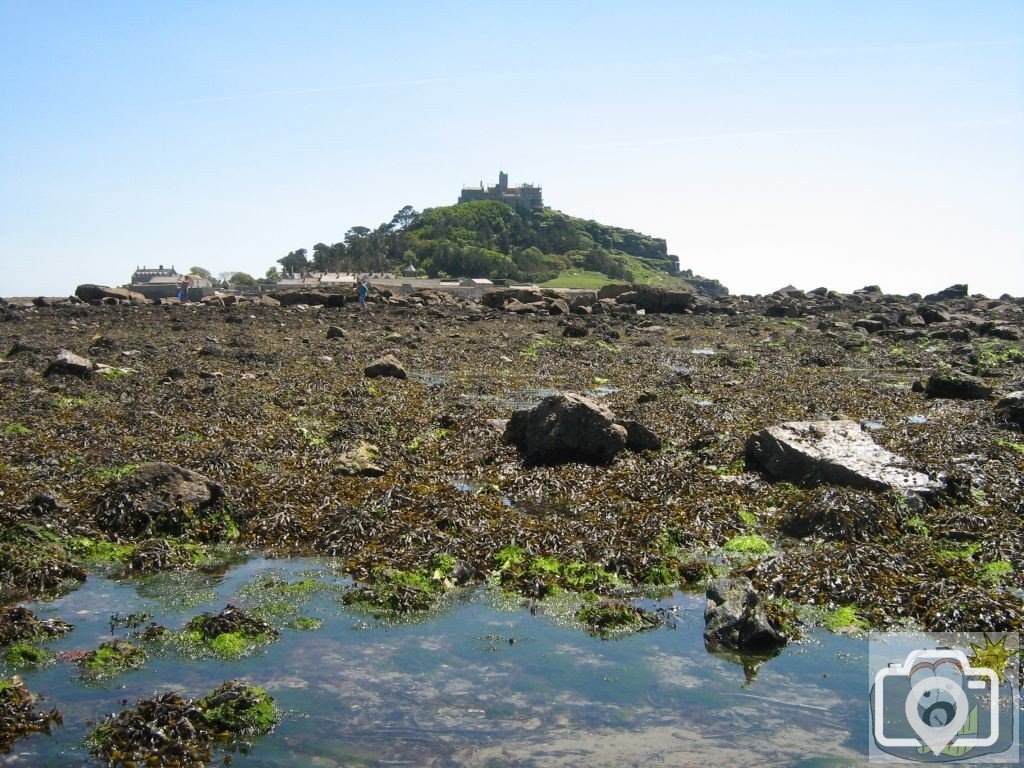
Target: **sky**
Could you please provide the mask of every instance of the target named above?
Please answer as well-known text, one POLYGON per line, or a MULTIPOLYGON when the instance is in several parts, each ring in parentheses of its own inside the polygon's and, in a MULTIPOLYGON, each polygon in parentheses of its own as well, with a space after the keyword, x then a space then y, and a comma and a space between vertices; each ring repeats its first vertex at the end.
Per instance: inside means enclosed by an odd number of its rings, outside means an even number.
POLYGON ((351 226, 375 227, 407 204, 419 209, 455 203, 462 185, 494 184, 501 169, 516 183, 542 184, 547 206, 666 239, 683 268, 720 280, 734 293, 768 293, 788 284, 850 291, 873 283, 892 293, 930 293, 960 281, 986 296, 1024 295, 1024 4, 1018 0, 803 2, 601 2, 393 2, 241 0, 114 1, 0 0, 0 296, 68 295, 80 283, 125 284, 138 265, 263 273, 291 250, 340 241, 351 226))

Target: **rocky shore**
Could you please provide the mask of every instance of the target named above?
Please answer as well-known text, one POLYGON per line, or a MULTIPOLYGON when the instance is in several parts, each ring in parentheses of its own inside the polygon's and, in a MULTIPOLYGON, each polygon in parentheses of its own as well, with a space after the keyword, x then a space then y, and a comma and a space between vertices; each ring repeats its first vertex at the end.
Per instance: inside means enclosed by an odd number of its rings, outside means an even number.
MULTIPOLYGON (((315 292, 212 297, 200 304, 150 303, 121 289, 82 285, 73 299, 1 302, 0 521, 0 581, 6 603, 75 586, 98 559, 114 563, 128 573, 198 566, 219 545, 339 556, 356 582, 394 599, 394 574, 442 574, 447 585, 495 580, 531 600, 562 588, 622 599, 638 588, 683 586, 705 589, 711 577, 747 579, 789 636, 821 613, 844 611, 861 627, 917 626, 933 630, 1022 629, 1022 527, 1024 299, 972 297, 962 285, 926 297, 887 295, 874 286, 849 294, 785 289, 768 296, 708 296, 637 286, 567 293, 526 288, 496 289, 473 301, 433 290, 401 295, 376 290, 365 313, 347 295, 315 292)), ((407 578, 402 589, 430 591, 407 578)))

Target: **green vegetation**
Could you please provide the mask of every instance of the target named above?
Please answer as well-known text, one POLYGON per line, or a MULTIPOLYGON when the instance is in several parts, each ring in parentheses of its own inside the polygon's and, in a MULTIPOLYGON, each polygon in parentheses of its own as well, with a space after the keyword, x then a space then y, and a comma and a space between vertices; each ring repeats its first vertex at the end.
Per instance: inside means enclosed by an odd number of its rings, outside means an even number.
POLYGON ((852 605, 842 606, 826 614, 823 622, 826 628, 833 632, 850 631, 864 631, 870 628, 870 624, 864 619, 860 615, 856 606, 852 605))
POLYGON ((1024 453, 1024 443, 1021 443, 1003 439, 996 439, 996 444, 1010 449, 1018 453, 1024 453))
POLYGON ((406 205, 390 220, 373 229, 361 226, 350 227, 343 241, 332 244, 317 243, 310 254, 302 247, 277 260, 284 273, 297 274, 308 271, 398 272, 410 265, 428 277, 470 276, 562 287, 595 288, 613 282, 685 287, 691 283, 679 273, 677 258, 668 254, 665 241, 630 230, 570 216, 552 209, 514 208, 500 201, 485 200, 429 209, 421 213, 406 205))
POLYGON ((905 520, 902 527, 906 533, 914 534, 926 537, 930 536, 930 528, 926 522, 922 517, 915 515, 905 520))
POLYGON ((403 614, 428 610, 454 585, 451 576, 457 562, 450 554, 439 554, 433 558, 427 568, 413 571, 394 569, 385 569, 374 574, 371 584, 350 587, 342 597, 344 603, 362 607, 374 613, 403 614))
POLYGON ((101 644, 97 649, 88 653, 80 662, 81 667, 91 678, 98 679, 110 677, 129 669, 139 668, 144 665, 147 655, 143 649, 121 640, 113 640, 101 644))
POLYGON ((725 552, 757 556, 765 555, 772 552, 772 547, 766 540, 755 534, 737 535, 730 539, 724 544, 723 548, 725 552))
POLYGON ((591 595, 586 597, 584 604, 576 614, 576 618, 586 626, 590 632, 603 636, 615 633, 641 631, 655 628, 661 625, 660 617, 650 612, 617 599, 597 598, 591 595))
POLYGON ((6 436, 22 436, 31 434, 32 430, 24 424, 18 423, 12 423, 5 426, 2 433, 6 436))
POLYGON ((5 652, 4 659, 7 664, 13 667, 31 667, 40 666, 50 662, 54 658, 52 653, 38 647, 25 643, 14 643, 5 652))
POLYGON ((187 655, 200 656, 207 654, 226 659, 238 658, 249 654, 257 647, 273 642, 278 638, 279 633, 270 623, 247 614, 230 604, 218 614, 204 613, 190 620, 183 631, 176 636, 179 646, 187 655))
POLYGON ((278 716, 271 696, 262 687, 245 685, 236 681, 228 681, 196 702, 207 725, 218 733, 227 733, 233 736, 260 735, 269 732, 277 722, 278 716))
POLYGON ((553 339, 545 337, 533 339, 525 349, 520 352, 521 356, 529 358, 536 358, 540 349, 544 347, 556 344, 557 342, 553 339))
POLYGON ((981 564, 980 568, 982 579, 987 582, 995 584, 1001 583, 1013 573, 1013 567, 1011 563, 1005 560, 997 560, 981 564))
POLYGON ((120 480, 137 469, 140 466, 137 462, 124 465, 100 469, 93 472, 92 477, 103 482, 110 482, 120 480))
POLYGON ((960 545, 954 545, 941 549, 936 552, 936 559, 940 561, 946 561, 959 559, 966 560, 971 560, 981 549, 981 545, 977 543, 960 545))
POLYGON ((446 438, 450 432, 446 429, 442 428, 436 428, 424 434, 416 436, 408 445, 409 450, 414 452, 417 451, 426 444, 440 441, 446 438))
POLYGON ((123 563, 129 560, 135 548, 131 545, 84 537, 70 538, 66 543, 67 551, 77 560, 89 565, 105 563, 123 563))
POLYGON ((298 617, 287 624, 288 628, 304 631, 312 631, 320 629, 323 625, 323 621, 319 619, 310 617, 298 617))

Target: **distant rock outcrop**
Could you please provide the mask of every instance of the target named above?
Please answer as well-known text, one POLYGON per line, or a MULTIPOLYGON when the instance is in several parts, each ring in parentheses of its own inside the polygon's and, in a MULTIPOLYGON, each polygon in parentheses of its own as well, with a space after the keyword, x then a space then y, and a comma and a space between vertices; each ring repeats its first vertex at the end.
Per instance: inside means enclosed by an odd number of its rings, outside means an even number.
POLYGON ((75 294, 77 298, 85 302, 92 303, 102 302, 106 300, 124 301, 136 304, 145 304, 149 302, 144 295, 124 288, 119 288, 90 284, 81 284, 76 289, 75 294))

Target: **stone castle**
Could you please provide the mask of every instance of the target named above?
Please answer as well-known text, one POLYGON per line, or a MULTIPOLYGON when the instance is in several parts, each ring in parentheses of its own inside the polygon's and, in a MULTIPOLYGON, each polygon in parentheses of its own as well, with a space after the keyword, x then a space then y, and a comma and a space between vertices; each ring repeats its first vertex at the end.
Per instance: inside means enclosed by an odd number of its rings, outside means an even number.
POLYGON ((542 187, 528 184, 512 187, 508 186, 508 175, 501 170, 497 186, 484 187, 483 181, 478 188, 468 187, 463 187, 457 203, 462 203, 479 200, 496 200, 504 202, 514 207, 523 206, 533 209, 543 209, 542 187))

